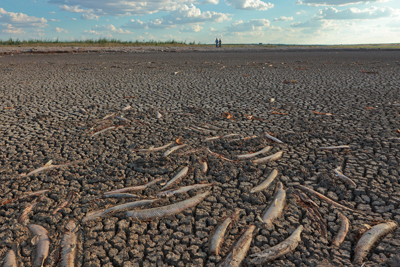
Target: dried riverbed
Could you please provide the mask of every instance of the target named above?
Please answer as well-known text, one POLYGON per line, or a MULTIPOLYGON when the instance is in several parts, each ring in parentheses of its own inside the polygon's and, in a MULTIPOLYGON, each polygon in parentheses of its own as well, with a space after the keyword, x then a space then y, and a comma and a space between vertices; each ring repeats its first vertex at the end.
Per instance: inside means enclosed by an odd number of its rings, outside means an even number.
MULTIPOLYGON (((142 53, 108 53, 41 55, 9 55, 0 57, 0 202, 34 191, 51 189, 21 224, 17 222, 25 207, 32 203, 33 197, 0 206, 0 260, 15 241, 19 244, 18 259, 21 266, 31 266, 35 255, 31 232, 25 227, 28 223, 39 224, 47 229, 51 238, 51 251, 60 242, 69 219, 81 220, 88 212, 127 202, 131 200, 107 199, 93 200, 103 192, 146 183, 161 177, 163 181, 136 193, 140 199, 151 199, 182 167, 189 166, 189 172, 177 186, 201 183, 215 183, 209 196, 198 205, 175 216, 147 222, 137 222, 127 218, 123 212, 79 225, 78 266, 217 266, 246 225, 256 224, 249 254, 257 253, 286 239, 300 224, 304 226, 300 244, 294 252, 272 262, 269 266, 351 266, 355 246, 364 224, 372 225, 385 220, 400 222, 400 140, 389 138, 400 138, 400 53, 393 51, 252 51, 218 51, 152 52, 142 53), (342 212, 350 221, 350 232, 339 248, 329 246, 340 226, 340 217, 337 209, 309 195, 320 206, 319 211, 327 224, 327 241, 320 233, 315 222, 298 203, 294 193, 296 184, 306 185, 345 206, 365 213, 342 212), (219 256, 209 254, 208 241, 210 233, 221 218, 238 208, 242 209, 238 222, 230 230, 219 256), (266 155, 284 151, 282 158, 273 162, 255 165, 249 160, 231 162, 202 151, 186 155, 180 153, 203 146, 229 159, 236 159, 237 155, 259 151, 267 145, 274 147, 266 155), (259 219, 272 200, 277 182, 282 182, 287 191, 287 200, 283 215, 267 228, 259 219), (145 153, 136 150, 173 143, 179 136, 187 146, 164 158, 163 152, 145 153), (56 165, 83 159, 72 167, 56 168, 30 176, 21 175, 43 166, 50 160, 56 165), (114 117, 102 126, 121 125, 94 136, 92 127, 97 127, 103 117, 112 113, 127 118, 129 122, 114 117), (250 190, 265 180, 275 167, 280 173, 268 189, 252 194, 250 190), (202 142, 208 137, 233 133, 258 137, 246 140, 230 141, 241 136, 202 142), (192 125, 200 126, 207 123, 221 128, 210 134, 190 129, 192 125), (72 190, 77 192, 70 205, 53 215, 52 211, 67 198, 72 190), (334 176, 332 171, 337 167, 358 186, 350 186, 334 176), (284 142, 280 145, 264 137, 265 131, 284 142), (323 150, 319 147, 350 145, 349 149, 323 150), (206 160, 209 169, 205 174, 200 171, 200 161, 206 160), (231 120, 223 116, 224 112, 231 113, 231 120), (128 104, 132 109, 121 111, 128 104), (163 116, 156 119, 156 110, 163 116)), ((372 249, 365 260, 367 266, 400 266, 400 229, 396 228, 372 249)), ((151 207, 172 204, 204 192, 207 188, 173 196, 154 203, 151 207)), ((242 263, 250 265, 248 258, 242 263)))

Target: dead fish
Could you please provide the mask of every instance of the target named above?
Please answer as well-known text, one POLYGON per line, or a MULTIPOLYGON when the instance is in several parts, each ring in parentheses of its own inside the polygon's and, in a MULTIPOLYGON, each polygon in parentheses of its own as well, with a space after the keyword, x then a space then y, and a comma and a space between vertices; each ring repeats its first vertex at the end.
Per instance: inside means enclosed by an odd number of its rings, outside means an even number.
MULTIPOLYGON (((301 185, 297 185, 297 187, 303 191, 313 195, 323 200, 332 205, 345 210, 349 210, 355 212, 359 212, 344 206, 336 202, 313 190, 307 187, 301 185)), ((361 211, 360 213, 362 213, 361 211)))
POLYGON ((79 109, 80 113, 85 114, 87 114, 87 111, 83 108, 81 108, 79 109))
POLYGON ((164 153, 163 156, 166 157, 175 151, 186 146, 186 144, 182 144, 184 145, 178 145, 171 148, 164 153))
POLYGON ((218 255, 224 241, 225 234, 228 228, 239 218, 239 214, 241 210, 237 210, 230 215, 225 217, 219 222, 210 235, 211 236, 209 240, 209 248, 211 253, 215 255, 218 255))
POLYGON ((41 190, 29 193, 26 194, 19 197, 13 199, 7 200, 1 203, 0 206, 3 205, 19 200, 21 200, 29 197, 41 195, 51 190, 49 189, 44 189, 46 190, 41 190))
POLYGON ((188 167, 184 167, 169 181, 166 184, 161 190, 164 190, 170 187, 175 183, 179 182, 181 179, 187 175, 189 169, 188 167))
POLYGON ((280 143, 284 143, 282 141, 266 133, 265 132, 265 136, 270 139, 277 143, 282 144, 280 143))
POLYGON ((21 215, 18 221, 18 223, 22 223, 26 218, 28 215, 36 206, 44 197, 44 195, 43 195, 39 197, 30 204, 27 206, 26 206, 21 215))
POLYGON ((35 260, 32 266, 35 267, 42 267, 49 253, 50 239, 49 239, 47 230, 43 227, 39 225, 32 224, 28 224, 28 228, 32 233, 35 236, 32 240, 33 245, 36 245, 36 253, 35 260))
POLYGON ((126 111, 132 109, 132 106, 128 105, 122 109, 122 111, 126 111))
POLYGON ((100 217, 103 217, 112 213, 113 213, 127 209, 150 205, 151 204, 159 200, 157 199, 153 199, 151 200, 143 200, 132 202, 125 203, 120 205, 118 205, 105 209, 90 212, 84 217, 82 221, 83 223, 96 219, 100 217))
POLYGON ((301 233, 303 229, 303 225, 300 225, 289 237, 282 242, 277 245, 267 249, 259 253, 253 254, 249 256, 252 258, 250 262, 253 264, 258 265, 274 260, 293 251, 298 245, 301 240, 301 233))
POLYGON ((244 140, 243 141, 256 138, 259 136, 254 135, 252 136, 250 136, 236 139, 232 139, 227 142, 231 143, 230 142, 240 141, 244 140))
POLYGON ((2 267, 18 267, 17 259, 16 254, 17 256, 17 245, 18 244, 14 243, 12 249, 8 250, 8 251, 5 256, 2 267))
POLYGON ((277 176, 278 175, 278 171, 275 169, 274 169, 267 178, 266 180, 259 185, 255 187, 250 190, 250 193, 254 193, 259 192, 267 188, 274 180, 277 176))
POLYGON ((158 219, 168 216, 171 216, 179 213, 185 210, 195 206, 205 199, 211 192, 207 190, 207 192, 195 196, 186 200, 169 205, 155 208, 139 210, 130 211, 126 212, 126 216, 138 221, 158 219))
POLYGON ((216 136, 203 139, 202 142, 207 142, 219 139, 223 136, 221 134, 220 136, 216 136))
POLYGON ((149 187, 162 180, 162 178, 158 178, 145 184, 131 187, 128 187, 111 191, 110 191, 103 193, 104 195, 120 193, 128 192, 130 191, 143 190, 149 187))
POLYGON ((340 170, 341 169, 337 168, 333 170, 335 176, 339 178, 344 182, 355 187, 357 187, 356 183, 349 178, 344 175, 340 170))
POLYGON ((268 225, 270 225, 274 219, 278 218, 281 214, 285 204, 286 196, 286 190, 283 189, 283 185, 280 181, 277 184, 277 191, 273 200, 270 205, 270 206, 263 216, 263 221, 268 225))
POLYGON ((193 130, 195 130, 199 132, 207 133, 216 134, 216 131, 207 129, 201 127, 195 126, 197 125, 193 125, 189 127, 193 130))
POLYGON ((282 157, 283 153, 283 151, 280 151, 272 155, 262 158, 255 160, 253 160, 253 163, 256 164, 268 162, 277 160, 282 157))
POLYGON ((162 117, 161 113, 157 111, 156 112, 156 118, 159 119, 162 117))
POLYGON ((238 155, 237 157, 241 159, 245 159, 254 157, 258 155, 266 153, 272 149, 272 147, 271 146, 267 146, 265 147, 261 150, 257 152, 248 154, 238 155))
POLYGON ((131 121, 127 119, 121 116, 122 117, 117 116, 116 119, 121 120, 126 122, 130 122, 131 121))
POLYGON ((115 116, 115 113, 111 113, 113 114, 109 114, 103 117, 102 120, 105 120, 114 116, 115 116))
POLYGON ((342 213, 338 213, 341 219, 341 225, 338 232, 336 236, 332 242, 332 246, 334 246, 339 247, 340 245, 344 240, 348 232, 349 228, 349 221, 346 216, 345 217, 342 213))
POLYGON ((116 126, 112 126, 108 127, 99 131, 96 132, 91 135, 91 137, 93 137, 100 134, 101 133, 105 132, 109 130, 115 129, 118 127, 116 126))
POLYGON ((318 149, 323 150, 332 150, 337 149, 350 148, 350 146, 346 145, 341 145, 339 146, 335 146, 325 147, 321 147, 318 149))
POLYGON ((225 135, 220 138, 224 139, 229 138, 235 136, 240 136, 244 137, 240 134, 234 133, 226 135, 225 135))
POLYGON ((235 244, 232 247, 232 249, 218 266, 219 267, 239 267, 244 258, 245 258, 248 251, 253 238, 253 232, 255 229, 255 225, 251 225, 246 228, 246 229, 235 244))
POLYGON ((148 149, 140 149, 137 151, 142 152, 154 152, 162 150, 168 147, 173 144, 172 142, 163 146, 159 147, 156 148, 152 147, 148 149))
POLYGON ((374 226, 369 230, 363 234, 361 238, 359 240, 355 248, 355 256, 353 262, 355 264, 360 264, 364 261, 363 260, 367 255, 369 251, 376 241, 388 234, 390 232, 394 230, 398 225, 394 222, 390 221, 388 222, 379 224, 374 226))
POLYGON ((217 157, 230 162, 236 162, 236 160, 232 160, 225 157, 224 156, 217 153, 213 152, 208 148, 206 148, 206 151, 211 154, 217 157))
POLYGON ((194 190, 214 185, 214 183, 210 183, 206 184, 198 184, 187 186, 182 187, 177 189, 165 191, 160 192, 155 196, 158 197, 169 197, 179 193, 183 193, 192 190, 194 190))
POLYGON ((39 168, 32 171, 26 174, 21 174, 21 176, 26 177, 28 177, 43 171, 53 169, 59 168, 66 167, 82 162, 84 160, 77 160, 68 163, 56 165, 51 164, 51 163, 39 168))
POLYGON ((201 171, 203 174, 207 172, 208 168, 207 163, 206 161, 202 161, 201 163, 200 161, 200 167, 201 171))
POLYGON ((73 267, 76 265, 77 243, 77 237, 76 233, 77 229, 78 229, 74 220, 70 220, 65 227, 67 231, 64 235, 61 242, 61 266, 64 267, 73 267))
POLYGON ((204 149, 205 148, 202 147, 193 149, 180 153, 176 153, 177 156, 182 156, 198 152, 204 149))
POLYGON ((75 194, 77 193, 73 191, 70 191, 70 192, 66 200, 59 205, 59 206, 55 208, 53 212, 50 214, 54 215, 59 211, 71 203, 75 194))
POLYGON ((124 193, 116 193, 112 194, 106 194, 101 197, 102 198, 137 198, 138 196, 134 194, 124 193))

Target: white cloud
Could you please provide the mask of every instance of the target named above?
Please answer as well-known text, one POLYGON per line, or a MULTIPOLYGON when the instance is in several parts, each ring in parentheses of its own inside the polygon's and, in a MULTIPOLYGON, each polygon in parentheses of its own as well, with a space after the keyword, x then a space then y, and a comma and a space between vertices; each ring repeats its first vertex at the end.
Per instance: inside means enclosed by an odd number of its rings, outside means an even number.
POLYGON ((57 12, 52 11, 47 13, 51 14, 55 14, 57 12))
POLYGON ((241 20, 233 22, 228 28, 227 26, 227 31, 231 33, 244 32, 258 31, 262 31, 264 27, 269 27, 270 25, 270 21, 266 19, 252 19, 254 20, 247 21, 243 21, 241 20))
POLYGON ((121 34, 132 34, 134 33, 128 30, 124 30, 120 28, 116 28, 114 25, 110 24, 111 25, 96 25, 93 27, 92 28, 93 31, 100 32, 109 32, 121 34))
POLYGON ((72 18, 70 19, 76 21, 78 19, 74 18, 72 18))
POLYGON ((292 27, 303 28, 319 28, 325 26, 327 23, 327 21, 319 19, 320 18, 314 17, 304 22, 295 22, 291 24, 292 27))
POLYGON ((61 29, 63 28, 56 27, 54 30, 58 33, 63 33, 61 32, 67 33, 69 32, 65 29, 61 29))
POLYGON ((3 22, 8 23, 13 25, 11 26, 22 27, 44 27, 48 26, 47 23, 46 25, 47 21, 44 17, 40 18, 33 16, 29 16, 25 14, 21 13, 8 12, 6 11, 2 8, 0 8, 0 22, 3 22))
POLYGON ((295 13, 298 15, 303 14, 301 13, 306 13, 306 11, 302 10, 300 11, 295 13))
POLYGON ((49 21, 54 22, 60 22, 60 20, 53 19, 49 19, 49 21))
POLYGON ((218 31, 219 30, 212 27, 210 27, 209 31, 212 32, 218 31))
POLYGON ((84 33, 92 35, 100 35, 100 33, 96 31, 92 30, 85 30, 84 33))
POLYGON ((199 32, 204 28, 202 27, 198 24, 192 24, 194 25, 190 25, 187 27, 183 27, 178 31, 181 32, 199 32))
POLYGON ((231 19, 231 14, 220 13, 212 11, 201 12, 201 10, 193 5, 188 6, 183 4, 180 8, 163 17, 159 19, 155 19, 151 21, 147 22, 132 19, 123 26, 123 28, 140 29, 146 29, 150 28, 161 29, 167 29, 176 27, 177 24, 194 24, 210 22, 221 22, 226 21, 231 19))
POLYGON ((12 24, 4 23, 2 24, 0 24, 0 28, 2 33, 14 34, 19 35, 27 33, 21 29, 23 28, 15 28, 12 24))
POLYGON ((343 10, 337 10, 336 8, 330 7, 324 9, 319 11, 319 14, 322 19, 333 20, 350 20, 354 19, 359 20, 376 19, 390 17, 400 15, 400 10, 396 10, 390 7, 381 7, 379 8, 374 6, 361 10, 356 8, 352 8, 343 10))
POLYGON ((204 4, 215 4, 215 5, 219 3, 219 0, 205 0, 201 3, 204 4))
POLYGON ((81 17, 81 19, 90 20, 98 20, 99 18, 100 17, 94 14, 82 14, 81 17))
POLYGON ((274 4, 270 3, 267 3, 260 0, 225 0, 228 5, 232 5, 235 9, 248 10, 266 10, 270 9, 274 7, 274 4))
POLYGON ((293 20, 293 17, 288 17, 282 16, 279 18, 275 18, 274 21, 288 21, 293 20))
POLYGON ((300 5, 319 6, 340 6, 352 4, 366 3, 377 2, 387 2, 391 0, 299 0, 294 4, 300 5))

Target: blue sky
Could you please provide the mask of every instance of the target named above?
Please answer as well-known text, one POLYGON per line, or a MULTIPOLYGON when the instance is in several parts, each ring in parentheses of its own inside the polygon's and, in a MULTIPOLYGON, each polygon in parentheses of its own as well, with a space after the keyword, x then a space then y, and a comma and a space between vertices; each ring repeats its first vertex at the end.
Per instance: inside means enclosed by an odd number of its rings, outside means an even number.
POLYGON ((179 41, 210 43, 217 37, 222 39, 223 43, 326 44, 394 43, 400 43, 400 0, 273 0, 269 1, 255 0, 104 0, 0 0, 0 39, 42 39, 79 40, 103 38, 114 38, 124 40, 157 40, 164 41, 173 39, 179 41))

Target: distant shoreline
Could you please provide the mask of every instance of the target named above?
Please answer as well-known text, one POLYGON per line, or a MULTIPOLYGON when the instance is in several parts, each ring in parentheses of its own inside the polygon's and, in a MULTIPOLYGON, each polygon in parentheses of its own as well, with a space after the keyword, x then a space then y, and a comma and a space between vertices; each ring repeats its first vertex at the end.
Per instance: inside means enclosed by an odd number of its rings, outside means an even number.
POLYGON ((79 45, 75 46, 69 45, 66 46, 53 44, 49 44, 48 46, 28 46, 8 45, 0 46, 0 55, 34 54, 54 54, 77 53, 111 53, 109 52, 130 53, 157 52, 216 52, 220 51, 233 52, 243 52, 251 50, 256 51, 258 50, 263 51, 269 50, 270 51, 322 51, 320 50, 329 51, 400 51, 400 44, 392 44, 388 45, 384 44, 380 45, 342 45, 329 46, 321 45, 293 45, 295 46, 285 45, 224 45, 220 48, 210 45, 175 45, 139 46, 116 45, 114 44, 102 46, 85 46, 79 45))

